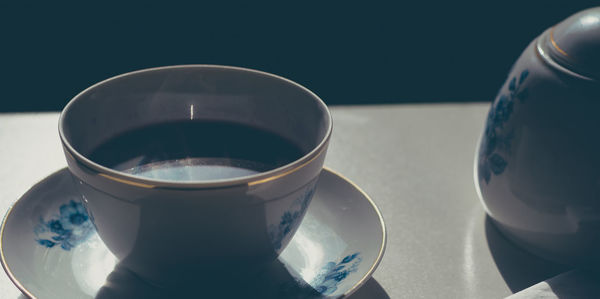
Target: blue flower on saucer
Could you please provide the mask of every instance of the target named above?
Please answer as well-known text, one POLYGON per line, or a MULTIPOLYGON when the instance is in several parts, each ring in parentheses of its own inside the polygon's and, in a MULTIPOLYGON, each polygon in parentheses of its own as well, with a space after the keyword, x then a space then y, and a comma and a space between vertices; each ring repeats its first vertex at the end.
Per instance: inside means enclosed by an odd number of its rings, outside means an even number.
POLYGON ((48 248, 52 248, 58 245, 65 250, 69 250, 86 241, 94 233, 94 227, 90 220, 89 216, 81 203, 77 201, 72 200, 67 203, 61 205, 57 215, 46 221, 41 217, 39 223, 35 226, 34 231, 36 237, 35 241, 39 244, 48 248))
POLYGON ((336 291, 339 284, 350 274, 357 271, 359 265, 362 260, 359 252, 344 257, 339 263, 331 262, 327 263, 321 270, 320 272, 310 284, 314 287, 316 291, 324 295, 329 295, 336 291))

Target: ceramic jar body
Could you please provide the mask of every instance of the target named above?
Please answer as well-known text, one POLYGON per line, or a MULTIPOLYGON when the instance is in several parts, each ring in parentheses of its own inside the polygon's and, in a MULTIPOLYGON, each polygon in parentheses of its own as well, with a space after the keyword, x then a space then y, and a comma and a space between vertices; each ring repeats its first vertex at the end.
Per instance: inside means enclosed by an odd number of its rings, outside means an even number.
POLYGON ((530 44, 516 62, 490 109, 476 155, 475 168, 475 182, 486 211, 501 231, 512 240, 536 254, 563 263, 576 264, 593 258, 600 249, 600 139, 596 137, 600 128, 600 94, 593 80, 580 76, 553 62, 543 47, 552 30, 548 30, 530 44))

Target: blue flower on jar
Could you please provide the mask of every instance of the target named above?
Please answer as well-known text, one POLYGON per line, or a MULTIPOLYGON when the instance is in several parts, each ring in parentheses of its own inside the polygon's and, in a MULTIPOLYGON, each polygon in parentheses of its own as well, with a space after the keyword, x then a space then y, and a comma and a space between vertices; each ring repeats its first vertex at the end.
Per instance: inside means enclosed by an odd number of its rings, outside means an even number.
POLYGON ((529 96, 527 88, 522 85, 528 76, 529 72, 525 69, 517 76, 513 76, 508 83, 508 93, 503 93, 501 88, 497 99, 492 105, 489 112, 480 149, 479 158, 479 171, 486 183, 490 182, 492 174, 497 175, 501 175, 509 164, 502 155, 510 154, 511 142, 514 136, 514 130, 507 131, 504 126, 506 122, 508 122, 514 111, 516 98, 522 104, 529 96))
POLYGON ((493 115, 494 119, 493 121, 496 126, 502 127, 504 123, 508 121, 513 111, 513 107, 514 103, 509 97, 505 95, 501 95, 498 100, 496 104, 496 108, 494 109, 494 113, 493 115))

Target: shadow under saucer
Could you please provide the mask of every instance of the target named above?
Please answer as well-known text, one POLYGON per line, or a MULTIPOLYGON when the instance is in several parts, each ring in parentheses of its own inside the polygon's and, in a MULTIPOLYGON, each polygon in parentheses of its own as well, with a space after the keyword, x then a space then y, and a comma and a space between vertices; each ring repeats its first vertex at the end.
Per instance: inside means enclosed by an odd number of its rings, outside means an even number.
MULTIPOLYGON (((149 283, 118 263, 114 270, 108 276, 105 283, 98 292, 95 298, 100 299, 129 298, 150 298, 154 299, 165 298, 306 298, 327 298, 323 294, 319 293, 307 283, 303 281, 295 275, 291 274, 284 264, 277 260, 264 269, 253 273, 245 273, 238 270, 214 272, 213 271, 203 272, 204 269, 199 269, 193 273, 189 273, 190 280, 182 279, 178 284, 168 287, 160 287, 149 283)), ((357 299, 365 298, 378 299, 390 299, 384 289, 371 277, 364 285, 348 298, 357 299)))
POLYGON ((387 293, 375 279, 371 277, 367 282, 354 293, 347 298, 351 299, 391 299, 387 293))
POLYGON ((339 175, 327 169, 321 174, 317 191, 299 228, 290 242, 275 261, 258 269, 251 270, 235 262, 218 263, 209 261, 196 266, 186 265, 169 275, 167 280, 175 282, 166 287, 152 284, 132 272, 116 259, 99 237, 81 202, 70 175, 65 168, 37 183, 10 208, 0 230, 1 262, 8 276, 25 295, 35 298, 175 298, 179 297, 240 298, 335 298, 347 296, 357 291, 357 298, 389 298, 382 288, 370 277, 383 257, 386 241, 385 228, 381 214, 371 199, 355 185, 339 175))
POLYGON ((120 264, 116 265, 114 270, 108 276, 105 283, 96 294, 96 298, 101 299, 126 298, 231 298, 318 298, 322 296, 308 284, 294 277, 280 261, 276 260, 264 269, 250 273, 231 267, 225 267, 220 271, 199 268, 192 273, 181 273, 179 282, 166 288, 151 284, 120 264))

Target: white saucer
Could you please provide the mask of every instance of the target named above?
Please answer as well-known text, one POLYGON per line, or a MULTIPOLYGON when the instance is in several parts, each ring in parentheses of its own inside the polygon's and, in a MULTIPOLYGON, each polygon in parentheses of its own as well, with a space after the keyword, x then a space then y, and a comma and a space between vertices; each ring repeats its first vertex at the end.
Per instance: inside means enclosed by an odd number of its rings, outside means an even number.
MULTIPOLYGON (((117 261, 99 238, 79 201, 79 197, 67 169, 63 169, 46 178, 34 186, 11 207, 4 218, 0 234, 1 262, 8 276, 21 291, 32 298, 100 298, 102 294, 108 294, 116 289, 133 285, 130 281, 120 286, 114 281, 126 277, 115 266, 117 261)), ((279 258, 277 262, 300 288, 307 287, 318 297, 342 297, 353 293, 372 275, 383 255, 386 242, 386 231, 381 213, 370 198, 354 184, 333 171, 325 169, 320 176, 317 190, 299 229, 279 258)))

